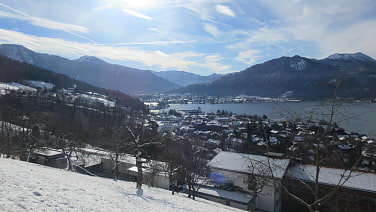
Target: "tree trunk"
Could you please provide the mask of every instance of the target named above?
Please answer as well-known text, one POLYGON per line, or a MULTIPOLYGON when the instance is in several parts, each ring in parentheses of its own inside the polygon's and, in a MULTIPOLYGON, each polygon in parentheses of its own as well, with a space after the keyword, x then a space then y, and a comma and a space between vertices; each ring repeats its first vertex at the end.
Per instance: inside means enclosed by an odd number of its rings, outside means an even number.
POLYGON ((142 163, 141 158, 137 157, 136 160, 136 164, 138 173, 137 177, 137 181, 136 184, 137 182, 136 188, 141 189, 142 185, 142 163))
POLYGON ((29 162, 30 160, 31 153, 33 149, 33 145, 30 145, 28 151, 28 155, 26 161, 29 162))
POLYGON ((254 212, 256 208, 256 201, 257 193, 256 189, 253 189, 252 194, 252 200, 250 210, 252 212, 254 212))
POLYGON ((188 198, 191 198, 192 193, 192 189, 190 184, 188 184, 188 198))
POLYGON ((119 166, 119 156, 117 152, 116 151, 115 158, 113 161, 114 165, 113 168, 113 172, 114 180, 117 181, 118 179, 118 174, 119 170, 118 172, 119 166))

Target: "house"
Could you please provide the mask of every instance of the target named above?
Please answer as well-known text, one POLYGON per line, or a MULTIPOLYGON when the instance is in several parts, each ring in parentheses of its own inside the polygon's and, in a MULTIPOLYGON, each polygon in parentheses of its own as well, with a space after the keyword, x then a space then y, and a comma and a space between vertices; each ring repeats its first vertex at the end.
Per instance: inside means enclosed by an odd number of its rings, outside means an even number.
MULTIPOLYGON (((164 163, 159 161, 151 161, 146 163, 146 160, 142 167, 143 176, 142 183, 144 184, 160 188, 169 189, 169 179, 167 174, 163 171, 164 163)), ((131 180, 136 180, 138 173, 138 169, 136 166, 136 157, 128 154, 121 154, 118 167, 119 175, 122 179, 131 180)), ((108 155, 101 158, 103 171, 111 175, 113 171, 114 165, 114 160, 108 155)))
POLYGON ((49 166, 57 168, 66 168, 67 166, 67 160, 63 152, 59 150, 47 148, 42 148, 44 149, 36 149, 30 156, 29 162, 30 161, 31 162, 49 166))
MULTIPOLYGON (((341 185, 333 197, 326 202, 322 209, 324 211, 333 211, 334 209, 337 211, 353 212, 358 211, 368 212, 375 211, 376 205, 376 174, 369 172, 353 171, 337 168, 321 167, 320 169, 318 181, 319 185, 319 189, 322 194, 326 194, 332 191, 340 184, 341 185)), ((289 191, 298 196, 307 202, 313 202, 314 198, 312 191, 307 189, 306 185, 314 186, 316 171, 316 166, 312 165, 304 165, 298 164, 288 168, 283 184, 287 187, 289 191), (305 182, 304 186, 301 182, 305 182)), ((283 203, 284 207, 288 211, 301 211, 305 207, 296 201, 286 196, 283 203)))
POLYGON ((208 164, 212 173, 219 173, 225 176, 227 183, 231 183, 235 186, 239 187, 244 191, 255 196, 255 208, 266 211, 281 211, 281 190, 279 183, 282 179, 289 164, 289 160, 285 159, 275 159, 263 156, 222 151, 215 156, 208 164), (259 183, 262 181, 262 184, 255 186, 255 183, 259 183), (264 180, 251 180, 253 179, 262 179, 264 180))

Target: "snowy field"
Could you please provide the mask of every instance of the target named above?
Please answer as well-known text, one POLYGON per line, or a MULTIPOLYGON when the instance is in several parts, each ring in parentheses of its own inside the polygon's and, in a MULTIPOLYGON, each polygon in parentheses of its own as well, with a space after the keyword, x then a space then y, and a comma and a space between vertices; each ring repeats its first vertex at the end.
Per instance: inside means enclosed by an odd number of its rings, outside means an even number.
POLYGON ((166 190, 143 186, 143 190, 136 190, 135 183, 89 176, 71 172, 30 163, 9 159, 0 158, 0 211, 69 211, 151 211, 149 212, 159 211, 241 211, 240 210, 198 198, 194 200, 187 198, 186 194, 179 194, 172 196, 170 192, 166 190))

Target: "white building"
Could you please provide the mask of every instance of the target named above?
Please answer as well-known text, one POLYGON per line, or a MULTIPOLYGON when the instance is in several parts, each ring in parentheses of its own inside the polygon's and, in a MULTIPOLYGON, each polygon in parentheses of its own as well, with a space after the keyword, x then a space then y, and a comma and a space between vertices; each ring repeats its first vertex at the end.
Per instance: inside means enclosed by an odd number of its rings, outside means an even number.
POLYGON ((256 186, 261 190, 257 190, 257 195, 255 200, 256 208, 266 211, 281 211, 281 195, 282 191, 278 183, 282 180, 289 163, 289 160, 285 159, 274 159, 263 156, 222 151, 211 160, 208 164, 212 173, 222 173, 226 178, 227 182, 231 182, 236 186, 238 186, 248 193, 253 194, 254 185, 252 184, 250 179, 255 176, 266 179, 262 186, 256 186))

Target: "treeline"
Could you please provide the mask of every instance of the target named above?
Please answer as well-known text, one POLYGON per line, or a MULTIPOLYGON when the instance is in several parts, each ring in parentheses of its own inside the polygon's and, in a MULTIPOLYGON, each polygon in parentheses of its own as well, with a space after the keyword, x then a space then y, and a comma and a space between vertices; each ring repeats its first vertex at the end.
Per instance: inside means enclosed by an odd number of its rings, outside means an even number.
POLYGON ((82 143, 89 143, 98 138, 97 132, 107 126, 117 126, 125 119, 131 117, 136 117, 141 114, 137 111, 125 110, 121 108, 111 108, 98 105, 90 105, 90 107, 78 103, 68 104, 61 100, 61 96, 57 95, 33 95, 21 93, 15 93, 0 96, 0 121, 1 125, 0 134, 0 152, 7 153, 25 150, 30 145, 42 145, 51 146, 56 148, 57 141, 62 137, 69 139, 76 140, 82 143), (37 133, 34 133, 41 137, 31 139, 31 133, 37 129, 37 133))
POLYGON ((130 107, 136 110, 146 111, 146 108, 143 103, 139 100, 123 93, 117 91, 105 89, 93 86, 87 83, 81 81, 75 80, 65 75, 60 74, 25 63, 13 60, 3 56, 0 56, 0 82, 7 82, 5 83, 16 82, 21 83, 25 80, 31 80, 47 82, 54 84, 56 89, 68 88, 72 88, 76 85, 76 90, 80 92, 85 92, 89 91, 103 94, 115 100, 119 104, 126 107, 130 107))

